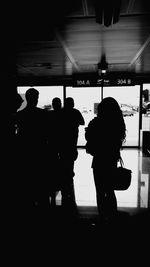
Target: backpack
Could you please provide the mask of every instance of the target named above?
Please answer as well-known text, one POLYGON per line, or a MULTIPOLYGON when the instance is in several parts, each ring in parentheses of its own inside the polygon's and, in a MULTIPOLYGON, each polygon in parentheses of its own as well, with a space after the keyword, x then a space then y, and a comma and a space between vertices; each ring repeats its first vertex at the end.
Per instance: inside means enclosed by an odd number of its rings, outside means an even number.
POLYGON ((85 145, 86 153, 91 154, 93 156, 95 153, 96 148, 97 144, 96 146, 95 129, 94 131, 95 125, 95 119, 91 121, 88 126, 85 130, 85 135, 86 143, 85 145))

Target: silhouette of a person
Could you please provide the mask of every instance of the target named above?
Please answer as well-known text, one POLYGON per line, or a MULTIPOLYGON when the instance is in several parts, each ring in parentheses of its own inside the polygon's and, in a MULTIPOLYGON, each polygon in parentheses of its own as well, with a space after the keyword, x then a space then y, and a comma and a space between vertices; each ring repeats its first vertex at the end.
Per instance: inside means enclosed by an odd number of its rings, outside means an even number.
POLYGON ((60 140, 61 128, 60 130, 61 116, 62 106, 61 99, 57 97, 54 97, 52 101, 52 108, 53 108, 49 113, 48 132, 48 152, 47 150, 48 155, 47 160, 48 158, 48 162, 50 173, 50 178, 49 182, 50 182, 49 186, 50 190, 50 202, 52 206, 56 206, 56 192, 60 191, 61 183, 61 175, 59 155, 60 147, 60 140))
POLYGON ((1 169, 2 177, 1 184, 2 192, 1 197, 2 201, 1 210, 1 217, 3 217, 2 223, 2 227, 7 227, 7 236, 11 237, 13 232, 16 233, 19 229, 19 219, 20 215, 18 216, 19 212, 18 197, 18 183, 20 176, 20 174, 17 162, 18 153, 18 149, 16 139, 16 130, 15 115, 18 109, 23 101, 20 95, 16 92, 16 88, 11 84, 9 84, 7 90, 6 89, 7 95, 3 99, 5 106, 4 112, 4 116, 2 116, 1 125, 2 125, 1 130, 1 169))
POLYGON ((27 103, 26 107, 24 109, 17 112, 16 120, 17 124, 17 136, 19 144, 21 149, 19 163, 22 167, 24 175, 21 177, 22 181, 22 194, 25 199, 23 200, 28 206, 28 203, 31 207, 36 204, 40 205, 44 199, 45 195, 45 190, 47 186, 46 183, 45 163, 45 156, 47 137, 46 115, 45 110, 37 107, 38 100, 39 96, 39 92, 34 88, 30 88, 26 91, 25 95, 27 103))
POLYGON ((16 160, 19 154, 20 148, 17 141, 17 134, 16 136, 17 130, 16 117, 17 111, 20 107, 23 101, 22 97, 17 93, 16 93, 11 97, 12 102, 10 106, 10 111, 8 123, 7 136, 7 143, 9 151, 7 155, 7 160, 9 156, 10 161, 9 162, 11 165, 11 171, 14 170, 15 178, 17 175, 15 174, 17 174, 16 170, 17 170, 16 160))
POLYGON ((120 157, 120 153, 121 147, 125 139, 126 135, 126 129, 123 117, 122 112, 118 103, 115 99, 111 97, 104 98, 99 104, 97 111, 97 115, 94 119, 90 121, 86 130, 85 135, 87 142, 91 143, 91 152, 86 151, 93 156, 92 166, 96 192, 97 205, 100 218, 112 218, 116 216, 117 210, 117 201, 114 190, 112 185, 113 175, 113 171, 116 166, 118 161, 120 157))
POLYGON ((14 92, 11 96, 11 102, 7 105, 9 106, 6 113, 5 120, 6 118, 5 123, 3 126, 3 130, 5 135, 6 141, 5 152, 7 160, 7 164, 8 164, 8 160, 11 167, 11 172, 13 169, 16 174, 16 164, 14 164, 14 162, 16 163, 16 156, 18 156, 18 148, 16 134, 17 127, 16 124, 16 115, 17 111, 21 105, 23 101, 22 97, 16 92, 14 92))
POLYGON ((22 97, 18 93, 14 93, 11 98, 11 103, 9 103, 9 109, 7 125, 8 128, 7 129, 8 140, 7 141, 13 145, 14 145, 14 141, 16 140, 14 140, 16 137, 16 127, 15 118, 17 110, 19 109, 23 101, 22 97))
POLYGON ((57 97, 55 97, 54 99, 53 97, 52 104, 53 110, 51 111, 51 115, 53 122, 54 129, 55 147, 55 152, 57 149, 57 153, 59 152, 60 148, 60 140, 59 142, 60 138, 59 139, 60 135, 60 131, 61 131, 60 127, 62 112, 62 106, 61 99, 57 97))
MULTIPOLYGON (((23 101, 22 97, 16 92, 13 92, 10 98, 10 103, 8 98, 8 106, 7 110, 5 114, 5 122, 3 126, 3 129, 5 137, 6 142, 5 143, 5 150, 3 155, 3 159, 4 161, 2 165, 3 170, 2 171, 2 172, 4 176, 4 182, 3 189, 5 197, 5 208, 10 217, 14 216, 15 220, 15 224, 17 225, 17 221, 16 219, 18 215, 19 206, 18 197, 18 182, 20 178, 20 166, 18 166, 18 158, 20 149, 17 143, 16 132, 16 119, 15 119, 17 111, 21 105, 23 101)), ((7 217, 8 221, 10 220, 7 217)))
POLYGON ((82 115, 78 109, 74 108, 74 99, 70 97, 69 97, 65 99, 64 107, 62 111, 61 130, 61 146, 60 157, 62 166, 63 174, 62 198, 62 204, 65 205, 75 204, 74 179, 73 181, 74 173, 74 163, 78 156, 77 147, 78 136, 79 128, 80 125, 84 125, 85 123, 84 119, 82 115))

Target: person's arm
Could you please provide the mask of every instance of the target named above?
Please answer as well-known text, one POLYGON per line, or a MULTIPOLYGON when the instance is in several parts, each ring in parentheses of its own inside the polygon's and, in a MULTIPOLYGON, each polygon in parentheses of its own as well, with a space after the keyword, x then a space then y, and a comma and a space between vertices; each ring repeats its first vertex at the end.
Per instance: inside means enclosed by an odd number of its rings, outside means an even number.
POLYGON ((92 122, 90 121, 88 125, 85 129, 85 139, 88 141, 90 139, 92 134, 91 133, 91 126, 92 122))
POLYGON ((79 123, 79 125, 85 125, 85 121, 80 111, 78 111, 79 123))

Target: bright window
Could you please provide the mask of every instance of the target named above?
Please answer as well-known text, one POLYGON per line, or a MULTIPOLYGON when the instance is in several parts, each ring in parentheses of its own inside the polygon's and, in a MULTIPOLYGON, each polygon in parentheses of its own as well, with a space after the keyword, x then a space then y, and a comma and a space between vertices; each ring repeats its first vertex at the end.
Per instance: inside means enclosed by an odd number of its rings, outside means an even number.
POLYGON ((85 122, 85 125, 79 127, 79 131, 78 146, 84 146, 86 141, 85 138, 85 129, 92 118, 93 119, 96 115, 96 108, 97 104, 101 101, 101 92, 100 88, 96 87, 79 87, 81 88, 75 87, 76 88, 71 87, 67 87, 66 90, 66 97, 71 97, 74 99, 75 107, 76 108, 79 110, 84 118, 85 122))
MULTIPOLYGON (((52 100, 55 97, 59 97, 63 104, 63 86, 35 86, 33 87, 39 91, 39 99, 38 104, 37 106, 41 108, 51 108, 52 100)), ((25 92, 30 88, 32 87, 28 86, 22 86, 17 88, 18 92, 22 97, 24 100, 24 101, 21 107, 20 106, 20 110, 24 108, 26 104, 25 96, 25 92)))

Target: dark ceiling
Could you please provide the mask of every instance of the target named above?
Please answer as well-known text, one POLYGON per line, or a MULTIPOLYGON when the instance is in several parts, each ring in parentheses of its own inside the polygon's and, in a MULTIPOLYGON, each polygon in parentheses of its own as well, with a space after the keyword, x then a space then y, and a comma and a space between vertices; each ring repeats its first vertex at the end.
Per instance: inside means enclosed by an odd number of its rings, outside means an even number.
POLYGON ((35 6, 24 4, 20 1, 20 3, 15 14, 16 23, 15 30, 16 35, 15 40, 15 67, 13 72, 8 73, 18 79, 25 79, 29 78, 38 79, 38 78, 47 79, 55 77, 70 76, 75 73, 97 73, 97 65, 100 60, 103 53, 105 54, 108 65, 108 72, 123 72, 139 74, 150 75, 150 1, 140 0, 124 0, 120 1, 114 0, 110 1, 86 0, 62 1, 54 0, 44 5, 44 2, 35 2, 35 6), (114 24, 110 22, 110 25, 104 25, 104 19, 110 18, 110 10, 116 2, 121 3, 119 13, 119 21, 114 24), (102 18, 102 25, 95 20, 101 15, 100 8, 96 6, 97 2, 100 6, 104 3, 105 16, 102 18))

